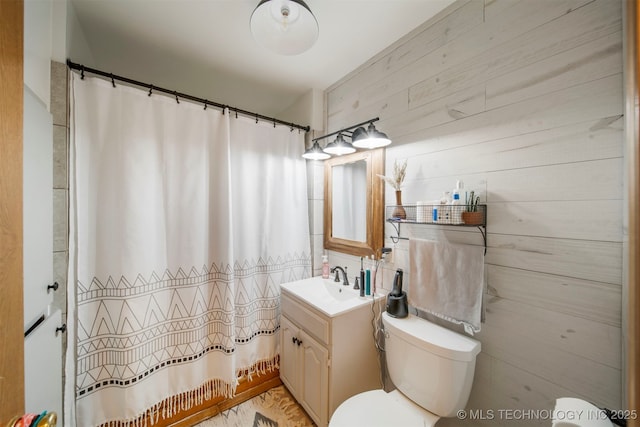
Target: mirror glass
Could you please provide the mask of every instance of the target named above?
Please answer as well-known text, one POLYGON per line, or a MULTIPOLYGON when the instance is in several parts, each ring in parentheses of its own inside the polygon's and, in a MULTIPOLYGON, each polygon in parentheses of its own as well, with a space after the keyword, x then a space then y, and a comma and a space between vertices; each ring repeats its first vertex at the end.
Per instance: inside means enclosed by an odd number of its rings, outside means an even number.
POLYGON ((379 255, 383 243, 384 215, 384 182, 376 176, 384 173, 384 149, 377 149, 335 157, 325 161, 324 248, 359 256, 379 255))
POLYGON ((366 241, 366 199, 367 191, 366 160, 358 160, 357 161, 334 166, 332 170, 332 212, 333 236, 338 238, 359 241, 366 241))

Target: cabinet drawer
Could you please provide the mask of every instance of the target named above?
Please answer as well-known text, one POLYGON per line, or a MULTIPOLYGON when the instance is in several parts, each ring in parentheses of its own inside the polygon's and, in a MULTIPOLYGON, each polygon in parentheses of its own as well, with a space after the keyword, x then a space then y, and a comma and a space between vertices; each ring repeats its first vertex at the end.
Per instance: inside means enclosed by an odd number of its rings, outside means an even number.
POLYGON ((325 345, 329 345, 329 325, 328 320, 321 317, 282 292, 281 297, 281 310, 282 314, 295 323, 300 328, 304 330, 325 345))

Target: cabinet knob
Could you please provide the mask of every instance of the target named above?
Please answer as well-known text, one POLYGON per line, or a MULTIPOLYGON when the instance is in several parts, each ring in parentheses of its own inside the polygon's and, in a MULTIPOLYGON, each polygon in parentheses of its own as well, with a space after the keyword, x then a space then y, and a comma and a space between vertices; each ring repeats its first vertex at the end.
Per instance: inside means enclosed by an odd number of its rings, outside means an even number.
POLYGON ((58 282, 54 282, 54 284, 52 285, 48 285, 47 288, 47 292, 48 294, 49 290, 53 289, 53 291, 57 291, 59 286, 58 282))
POLYGON ((298 339, 295 337, 294 338, 293 336, 292 341, 294 345, 297 344, 298 339))
POLYGON ((302 341, 298 339, 297 341, 297 345, 300 346, 302 343, 302 341))
POLYGON ((58 335, 58 332, 65 333, 67 328, 66 324, 62 324, 62 326, 56 328, 56 335, 58 335))

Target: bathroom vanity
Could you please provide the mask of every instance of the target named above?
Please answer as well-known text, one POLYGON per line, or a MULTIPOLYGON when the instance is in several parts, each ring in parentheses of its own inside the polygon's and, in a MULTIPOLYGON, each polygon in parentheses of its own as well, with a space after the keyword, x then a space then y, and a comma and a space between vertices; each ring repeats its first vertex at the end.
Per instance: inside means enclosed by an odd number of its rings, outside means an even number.
POLYGON ((383 295, 359 297, 359 291, 321 277, 314 277, 281 285, 280 375, 282 381, 318 426, 326 426, 335 409, 346 399, 361 392, 381 387, 379 362, 374 343, 372 321, 374 317, 373 304, 377 318, 384 299, 383 295))

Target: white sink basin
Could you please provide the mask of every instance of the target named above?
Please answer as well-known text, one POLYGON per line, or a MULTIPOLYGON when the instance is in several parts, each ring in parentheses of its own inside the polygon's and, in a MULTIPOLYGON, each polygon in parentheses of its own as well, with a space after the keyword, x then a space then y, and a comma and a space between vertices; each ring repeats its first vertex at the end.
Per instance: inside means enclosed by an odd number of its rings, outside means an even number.
MULTIPOLYGON (((331 279, 324 279, 320 276, 310 278, 286 283, 280 285, 282 293, 287 293, 299 299, 321 311, 327 315, 333 317, 356 308, 365 304, 369 303, 373 300, 373 296, 359 297, 359 290, 353 290, 353 285, 343 286, 341 282, 335 282, 331 279)), ((382 294, 376 294, 375 299, 377 300, 385 296, 382 294)))

